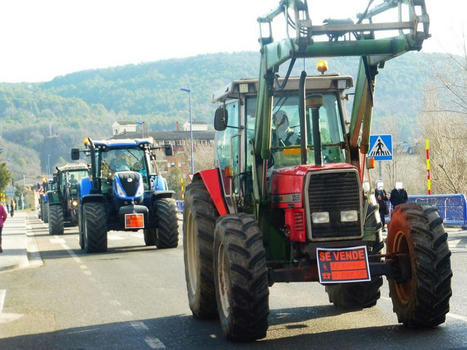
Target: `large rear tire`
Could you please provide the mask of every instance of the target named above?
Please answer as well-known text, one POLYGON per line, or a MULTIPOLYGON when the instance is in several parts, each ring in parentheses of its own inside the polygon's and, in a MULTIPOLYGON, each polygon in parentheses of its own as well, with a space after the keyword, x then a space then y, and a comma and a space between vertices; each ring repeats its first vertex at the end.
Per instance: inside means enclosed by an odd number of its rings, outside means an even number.
POLYGON ((178 223, 176 205, 175 200, 171 198, 163 198, 161 199, 155 200, 154 204, 155 214, 155 218, 157 230, 157 238, 155 243, 159 249, 174 248, 178 247, 178 223))
POLYGON ((63 235, 64 231, 64 221, 63 210, 61 206, 62 205, 52 205, 48 204, 49 208, 48 210, 49 214, 49 234, 52 235, 63 235))
MULTIPOLYGON (((326 285, 325 289, 328 294, 329 301, 339 308, 346 309, 358 309, 370 307, 376 305, 377 301, 380 297, 380 288, 383 282, 382 277, 378 276, 373 278, 368 282, 364 282, 326 285)), ((381 232, 382 226, 378 206, 374 203, 369 203, 364 226, 365 236, 372 239, 367 242, 369 255, 379 254, 384 246, 381 232)))
POLYGON ((103 203, 97 202, 90 202, 83 205, 83 220, 84 226, 83 230, 84 236, 84 249, 87 253, 98 252, 105 252, 107 249, 107 240, 106 217, 105 207, 103 203))
POLYGON ((267 332, 269 307, 268 302, 269 295, 265 251, 263 244, 263 237, 255 219, 252 215, 242 214, 225 215, 217 221, 215 230, 214 269, 214 277, 218 312, 222 329, 227 338, 234 341, 251 341, 265 337, 267 332))
POLYGON ((398 321, 409 327, 434 327, 444 322, 446 315, 449 311, 449 300, 452 294, 451 287, 451 280, 452 274, 450 260, 451 253, 447 241, 447 236, 436 208, 428 206, 423 206, 413 203, 406 203, 396 207, 391 216, 391 220, 388 227, 387 248, 387 254, 408 254, 410 262, 411 277, 408 281, 400 282, 389 279, 390 294, 393 304, 393 310, 397 315, 398 321))
POLYGON ((189 305, 192 312, 195 317, 201 319, 211 319, 217 317, 217 312, 213 272, 213 250, 215 223, 218 217, 218 213, 208 192, 201 179, 195 178, 193 182, 187 187, 184 201, 183 224, 183 240, 185 273, 189 305))

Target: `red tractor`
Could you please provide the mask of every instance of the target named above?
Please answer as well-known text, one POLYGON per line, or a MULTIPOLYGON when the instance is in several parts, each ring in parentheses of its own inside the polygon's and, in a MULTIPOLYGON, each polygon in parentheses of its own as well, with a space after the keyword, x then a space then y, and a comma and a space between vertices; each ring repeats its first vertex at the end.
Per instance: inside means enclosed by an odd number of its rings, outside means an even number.
POLYGON ((447 237, 436 209, 412 204, 399 205, 392 214, 386 247, 383 243, 379 213, 374 197, 362 184, 368 173, 368 148, 375 76, 385 61, 411 50, 419 50, 428 33, 428 21, 424 1, 385 1, 359 15, 357 23, 335 20, 321 26, 312 26, 306 1, 283 0, 278 9, 259 19, 261 28, 268 27, 268 35, 260 37, 262 55, 259 78, 233 81, 216 100, 220 105, 215 113, 214 124, 216 131, 216 168, 196 173, 185 194, 184 217, 184 257, 189 304, 194 316, 201 319, 219 317, 224 334, 231 340, 248 341, 265 337, 268 326, 268 288, 277 282, 317 281, 324 285, 332 303, 341 308, 363 308, 375 305, 380 296, 383 274, 388 279, 394 308, 400 322, 410 327, 432 327, 444 322, 449 309, 451 270, 447 237), (353 87, 352 77, 325 73, 326 63, 319 62, 320 75, 291 77, 292 67, 298 57, 361 56, 350 121, 345 114, 346 90, 353 87), (272 40, 271 21, 282 13, 296 35, 277 42, 272 40), (397 6, 401 8, 398 22, 374 23, 374 17, 397 6), (376 33, 381 30, 399 30, 399 36, 377 40, 376 33), (290 64, 286 76, 278 78, 279 66, 287 60, 290 64), (408 8, 408 22, 402 21, 402 8, 408 8), (329 40, 319 41, 315 37, 326 34, 329 40))

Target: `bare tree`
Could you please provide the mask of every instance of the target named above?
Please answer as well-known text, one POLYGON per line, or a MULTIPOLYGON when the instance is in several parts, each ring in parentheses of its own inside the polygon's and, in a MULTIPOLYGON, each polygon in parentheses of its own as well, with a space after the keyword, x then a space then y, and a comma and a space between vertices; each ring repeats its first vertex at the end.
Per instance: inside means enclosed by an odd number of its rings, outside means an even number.
POLYGON ((423 129, 423 135, 430 141, 430 159, 432 178, 433 193, 467 193, 467 128, 467 103, 464 107, 466 112, 454 111, 448 111, 440 107, 440 99, 437 90, 431 89, 426 91, 425 100, 425 111, 419 118, 421 131, 423 129))

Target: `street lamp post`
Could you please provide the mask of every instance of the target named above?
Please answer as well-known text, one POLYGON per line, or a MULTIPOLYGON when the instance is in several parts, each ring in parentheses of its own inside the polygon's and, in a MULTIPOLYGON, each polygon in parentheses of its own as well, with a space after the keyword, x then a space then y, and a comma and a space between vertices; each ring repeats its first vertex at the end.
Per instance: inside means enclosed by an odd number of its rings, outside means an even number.
POLYGON ((192 122, 191 103, 191 90, 188 88, 181 88, 180 90, 188 93, 189 99, 189 113, 190 133, 190 147, 191 167, 191 175, 195 174, 194 173, 194 167, 193 148, 193 137, 192 122))
POLYGON ((144 138, 145 130, 145 122, 143 121, 136 121, 137 124, 141 126, 141 137, 144 138))

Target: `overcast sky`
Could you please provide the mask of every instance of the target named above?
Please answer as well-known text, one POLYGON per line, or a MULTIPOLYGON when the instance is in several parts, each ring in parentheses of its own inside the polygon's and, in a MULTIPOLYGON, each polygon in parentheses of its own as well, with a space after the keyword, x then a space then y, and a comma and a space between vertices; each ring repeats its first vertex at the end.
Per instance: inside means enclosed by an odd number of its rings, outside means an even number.
MULTIPOLYGON (((192 56, 207 53, 258 50, 258 25, 255 19, 278 5, 280 0, 84 0, 0 0, 0 82, 47 81, 56 76, 82 70, 192 56)), ((426 0, 431 22, 430 31, 433 37, 424 44, 423 52, 448 52, 462 54, 464 40, 463 33, 467 33, 467 0, 426 0)), ((364 10, 368 0, 328 0, 324 1, 308 0, 313 24, 320 24, 323 18, 355 18, 355 14, 364 10)))

